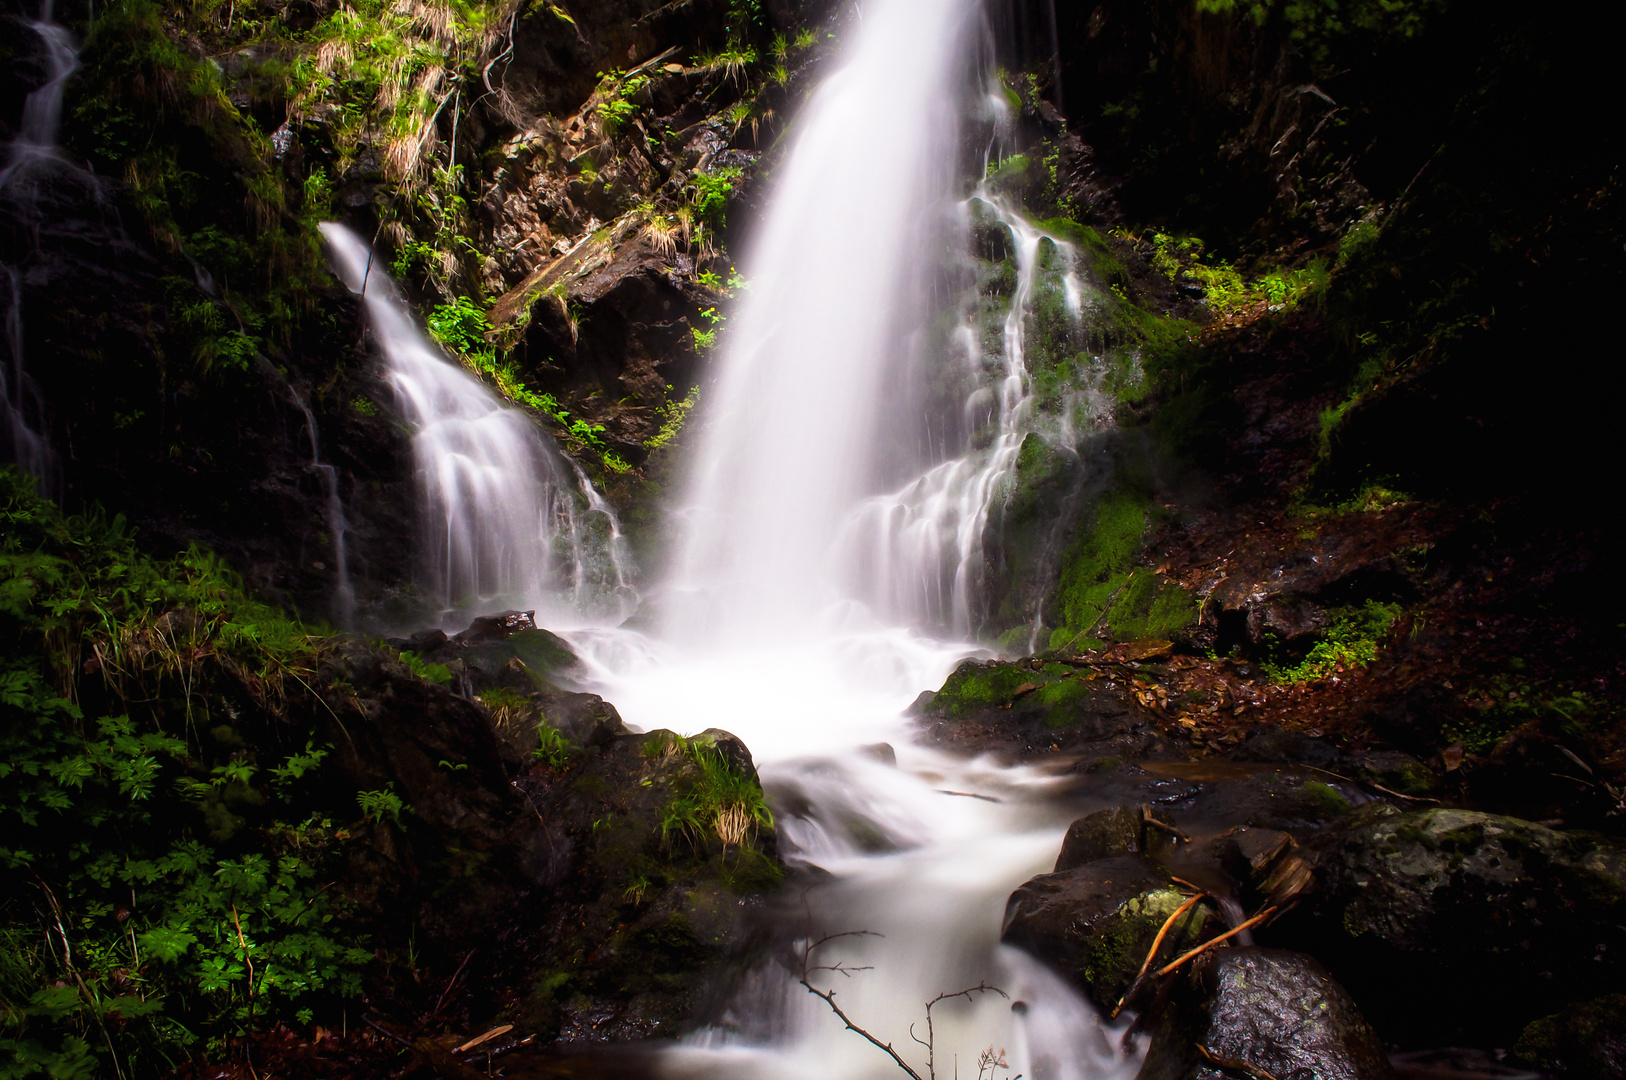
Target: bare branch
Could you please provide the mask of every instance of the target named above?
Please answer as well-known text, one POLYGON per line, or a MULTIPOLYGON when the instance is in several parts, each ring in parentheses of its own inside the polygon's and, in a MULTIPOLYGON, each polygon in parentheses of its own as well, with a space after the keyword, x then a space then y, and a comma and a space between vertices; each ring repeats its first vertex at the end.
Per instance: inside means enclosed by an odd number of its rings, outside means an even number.
POLYGON ((847 1029, 858 1034, 890 1057, 904 1072, 915 1080, 928 1080, 918 1073, 895 1051, 890 1043, 884 1043, 864 1029, 856 1025, 836 1003, 834 991, 819 991, 804 979, 799 980, 809 993, 824 1000, 843 1023, 847 1029))

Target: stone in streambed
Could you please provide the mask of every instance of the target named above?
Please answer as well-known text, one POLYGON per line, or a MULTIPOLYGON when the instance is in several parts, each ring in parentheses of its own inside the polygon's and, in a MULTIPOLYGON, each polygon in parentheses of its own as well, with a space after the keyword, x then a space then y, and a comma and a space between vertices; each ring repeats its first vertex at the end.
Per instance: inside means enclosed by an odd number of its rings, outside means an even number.
MULTIPOLYGON (((1072 870, 1037 876, 1020 886, 1008 900, 1001 941, 1021 948, 1060 971, 1087 992, 1098 1008, 1107 1011, 1128 991, 1161 926, 1187 899, 1153 863, 1138 855, 1123 855, 1095 861, 1072 870)), ((1174 924, 1160 949, 1159 960, 1166 962, 1218 930, 1208 909, 1199 903, 1174 924)))
POLYGON ((1617 993, 1565 1009, 1528 1025, 1512 1050, 1514 1060, 1549 1073, 1559 1073, 1572 1080, 1621 1080, 1626 1077, 1626 994, 1617 993))
POLYGON ((1441 808, 1404 813, 1374 805, 1351 815, 1347 823, 1319 841, 1319 894, 1283 931, 1327 962, 1394 1038, 1423 1023, 1458 1026, 1465 1037, 1492 1039, 1577 999, 1617 989, 1622 972, 1619 958, 1626 949, 1626 847, 1595 834, 1565 833, 1520 819, 1472 811, 1441 808))
POLYGON ((1127 854, 1157 855, 1168 846, 1169 832, 1149 822, 1146 808, 1121 805, 1089 814, 1074 821, 1067 831, 1053 871, 1057 873, 1078 868, 1094 861, 1127 854))
POLYGON ((1394 1074, 1378 1038, 1349 995, 1317 961, 1303 954, 1268 948, 1246 947, 1213 950, 1187 985, 1189 996, 1173 1001, 1156 1024, 1146 1058, 1137 1080, 1210 1080, 1222 1076, 1245 1075, 1251 1069, 1279 1080, 1390 1080, 1394 1074))

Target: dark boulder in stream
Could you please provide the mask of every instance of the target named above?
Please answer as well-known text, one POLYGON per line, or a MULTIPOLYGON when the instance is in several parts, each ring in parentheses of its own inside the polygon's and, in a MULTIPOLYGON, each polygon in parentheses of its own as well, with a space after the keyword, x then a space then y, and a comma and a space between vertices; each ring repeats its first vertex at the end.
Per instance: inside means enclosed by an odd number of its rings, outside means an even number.
POLYGON ((1348 993, 1311 957, 1276 949, 1250 947, 1218 950, 1191 979, 1191 998, 1171 1005, 1157 1024, 1138 1080, 1218 1080, 1229 1075, 1270 1076, 1277 1080, 1387 1080, 1394 1075, 1378 1038, 1348 993))
POLYGON ((1403 812, 1371 805, 1319 839, 1319 889, 1306 910, 1281 927, 1284 934, 1325 961, 1368 1007, 1384 1030, 1396 1038, 1424 1025, 1445 1026, 1466 1038, 1505 1039, 1532 1016, 1616 987, 1626 938, 1620 915, 1626 908, 1626 851, 1609 839, 1592 834, 1564 832, 1514 818, 1448 808, 1403 812))
MULTIPOLYGON (((1109 1012, 1130 989, 1162 926, 1188 899, 1156 865, 1138 855, 1118 855, 1070 870, 1034 877, 1017 889, 1008 902, 1002 934, 1004 942, 1021 947, 1073 979, 1103 1012, 1109 1012)), ((1198 905, 1173 924, 1158 954, 1174 956, 1214 933, 1210 910, 1198 905)))

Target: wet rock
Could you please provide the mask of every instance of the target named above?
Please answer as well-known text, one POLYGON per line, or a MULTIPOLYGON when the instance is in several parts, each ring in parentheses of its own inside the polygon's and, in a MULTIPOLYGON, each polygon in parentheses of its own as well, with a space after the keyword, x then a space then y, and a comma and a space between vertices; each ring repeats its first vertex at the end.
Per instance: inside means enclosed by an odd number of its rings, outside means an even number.
POLYGON ((923 740, 931 745, 972 753, 994 753, 1015 757, 1057 752, 1124 759, 1165 759, 1176 755, 1166 738, 1159 732, 1152 711, 1137 698, 1131 675, 1120 670, 1106 672, 1049 661, 1004 662, 967 660, 960 665, 920 713, 917 722, 923 740))
POLYGON ((1157 1024, 1138 1080, 1212 1080, 1221 1076, 1267 1075, 1278 1080, 1389 1080, 1394 1074, 1380 1042, 1348 993, 1312 957, 1276 949, 1248 947, 1219 949, 1203 964, 1194 1000, 1177 1001, 1157 1024))
POLYGON ((885 742, 871 743, 859 748, 860 753, 888 766, 896 766, 897 762, 895 749, 891 744, 885 742))
POLYGON ((689 739, 691 744, 711 747, 719 753, 733 769, 756 780, 757 775, 751 754, 745 743, 733 734, 718 728, 710 728, 689 739))
POLYGON ((1145 807, 1120 806, 1092 813, 1074 821, 1067 831, 1053 872, 1060 873, 1101 859, 1130 854, 1144 854, 1154 857, 1168 846, 1172 830, 1170 826, 1157 824, 1145 807))
POLYGON ((1272 725, 1254 729, 1228 756, 1232 761, 1247 762, 1302 764, 1325 769, 1336 769, 1344 756, 1333 743, 1298 732, 1272 725))
MULTIPOLYGON (((1127 993, 1161 926, 1187 899, 1154 864, 1139 855, 1123 855, 1095 861, 1076 869, 1034 877, 1017 889, 1007 903, 1001 941, 1024 949, 1076 982, 1103 1011, 1108 1011, 1127 993)), ((1158 953, 1165 962, 1217 931, 1217 922, 1204 905, 1196 905, 1172 927, 1158 953)))
POLYGON ((537 629, 534 611, 509 610, 492 615, 475 617, 469 627, 456 635, 452 640, 466 644, 476 644, 504 640, 517 631, 537 629))
POLYGON ((1574 998, 1611 990, 1621 972, 1618 958, 1626 946, 1620 913, 1626 906, 1626 851, 1609 839, 1589 834, 1568 834, 1515 818, 1450 808, 1403 812, 1372 805, 1320 840, 1319 892, 1294 934, 1299 943, 1322 958, 1374 1013, 1387 1032, 1428 1025, 1460 1028, 1464 1037, 1497 1037, 1574 998), (1442 996, 1435 988, 1448 985, 1452 993, 1442 996))
POLYGON ((1512 1051, 1513 1059, 1526 1065, 1577 1080, 1620 1080, 1626 1076, 1626 994, 1615 993, 1577 1005, 1536 1021, 1526 1027, 1512 1051))

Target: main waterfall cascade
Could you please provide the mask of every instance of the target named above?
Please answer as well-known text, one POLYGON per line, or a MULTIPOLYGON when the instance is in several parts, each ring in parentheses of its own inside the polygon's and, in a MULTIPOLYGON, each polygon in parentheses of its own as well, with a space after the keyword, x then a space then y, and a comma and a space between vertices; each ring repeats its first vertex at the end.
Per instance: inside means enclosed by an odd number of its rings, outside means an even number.
POLYGON ((328 222, 321 226, 336 273, 351 291, 362 295, 371 330, 388 363, 388 379, 413 434, 414 461, 421 500, 423 577, 449 625, 492 606, 532 607, 553 626, 571 625, 583 620, 621 622, 638 603, 628 581, 626 545, 614 515, 579 468, 558 452, 526 414, 505 404, 452 361, 419 329, 399 288, 374 258, 368 243, 346 227, 328 222))
POLYGON ((1049 870, 1072 812, 1054 798, 1055 780, 1039 769, 966 761, 913 745, 903 708, 975 647, 977 570, 986 529, 1009 490, 1026 440, 1041 436, 1066 449, 1092 414, 1088 372, 1057 400, 1037 392, 1028 352, 1041 307, 1075 328, 1092 303, 1079 251, 1021 217, 992 184, 955 197, 956 103, 980 25, 974 0, 867 0, 837 69, 805 104, 744 268, 753 286, 734 315, 705 411, 677 560, 664 592, 659 633, 583 628, 566 635, 590 663, 599 689, 632 725, 693 733, 719 726, 750 745, 776 816, 781 856, 812 871, 780 916, 785 949, 749 972, 711 1023, 664 1056, 671 1077, 885 1078, 898 1067, 803 988, 798 951, 824 936, 808 980, 833 991, 852 1020, 925 1069, 925 1053, 911 1041, 931 998, 986 982, 1003 990, 938 1004, 933 1011, 937 1075, 974 1074, 982 1051, 1002 1052, 1010 1074, 1054 1080, 1132 1076, 1138 1064, 1072 989, 1029 956, 999 944, 1005 900, 1023 879, 1049 870), (969 272, 946 341, 958 414, 941 423, 916 422, 931 395, 916 384, 933 364, 923 281, 940 252, 1000 229, 1014 276, 1002 292, 969 272))

